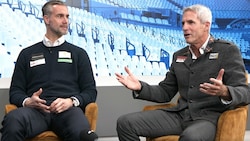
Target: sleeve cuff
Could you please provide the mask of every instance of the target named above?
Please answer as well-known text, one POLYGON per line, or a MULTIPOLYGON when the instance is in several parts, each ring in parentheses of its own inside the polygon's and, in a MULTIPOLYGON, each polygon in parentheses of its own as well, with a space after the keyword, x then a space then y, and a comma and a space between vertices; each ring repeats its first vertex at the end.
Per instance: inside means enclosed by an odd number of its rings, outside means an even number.
POLYGON ((228 101, 228 100, 221 99, 221 102, 226 105, 228 105, 232 103, 232 100, 228 101))
POLYGON ((78 99, 76 97, 72 96, 73 97, 69 97, 73 100, 73 105, 76 107, 80 105, 80 103, 78 99))
POLYGON ((22 106, 25 107, 25 103, 30 97, 26 98, 25 98, 22 103, 22 106))

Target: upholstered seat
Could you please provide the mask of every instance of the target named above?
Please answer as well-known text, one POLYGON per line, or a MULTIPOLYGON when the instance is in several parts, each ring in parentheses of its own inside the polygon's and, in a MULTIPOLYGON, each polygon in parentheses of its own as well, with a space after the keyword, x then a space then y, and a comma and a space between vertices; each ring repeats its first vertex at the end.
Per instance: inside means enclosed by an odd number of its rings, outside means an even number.
MULTIPOLYGON (((98 113, 98 105, 95 103, 91 103, 87 105, 85 109, 85 114, 90 124, 90 128, 95 131, 96 129, 96 125, 98 113)), ((46 131, 44 132, 43 132, 31 139, 27 139, 26 141, 63 141, 52 131, 46 131)), ((11 104, 7 104, 6 106, 5 104, 5 113, 7 113, 17 108, 15 105, 11 104)))

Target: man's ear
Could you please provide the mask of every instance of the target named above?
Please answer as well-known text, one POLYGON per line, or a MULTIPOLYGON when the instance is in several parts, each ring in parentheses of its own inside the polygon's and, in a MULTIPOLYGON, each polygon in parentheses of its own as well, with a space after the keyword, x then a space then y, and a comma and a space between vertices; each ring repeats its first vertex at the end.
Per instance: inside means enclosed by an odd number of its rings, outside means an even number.
POLYGON ((49 24, 49 19, 48 15, 44 15, 43 18, 46 25, 49 24))
POLYGON ((211 25, 212 24, 208 22, 204 22, 206 23, 204 24, 207 31, 209 31, 211 25))

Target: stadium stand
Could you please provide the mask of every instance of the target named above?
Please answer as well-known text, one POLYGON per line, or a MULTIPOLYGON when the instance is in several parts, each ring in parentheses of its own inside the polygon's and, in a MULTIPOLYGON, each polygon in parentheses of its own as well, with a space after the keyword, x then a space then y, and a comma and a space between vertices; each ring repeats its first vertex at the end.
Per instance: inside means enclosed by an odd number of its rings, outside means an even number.
MULTIPOLYGON (((237 1, 231 0, 222 0, 218 1, 214 0, 192 0, 194 1, 180 0, 176 1, 172 0, 151 0, 147 1, 141 0, 89 0, 87 4, 83 2, 79 7, 69 5, 70 21, 69 33, 66 37, 66 40, 75 44, 85 49, 89 54, 95 76, 113 76, 115 72, 124 73, 123 66, 129 66, 135 73, 135 75, 165 75, 171 62, 173 52, 185 46, 186 44, 181 31, 181 15, 183 7, 196 3, 200 3, 209 6, 213 11, 213 16, 212 33, 214 37, 230 40, 239 46, 248 71, 250 71, 250 17, 249 0, 241 0, 237 1)), ((1 55, 0 64, 0 77, 10 77, 13 70, 13 66, 16 60, 15 60, 21 49, 42 40, 45 30, 41 14, 41 7, 47 0, 0 0, 0 57, 1 55)))

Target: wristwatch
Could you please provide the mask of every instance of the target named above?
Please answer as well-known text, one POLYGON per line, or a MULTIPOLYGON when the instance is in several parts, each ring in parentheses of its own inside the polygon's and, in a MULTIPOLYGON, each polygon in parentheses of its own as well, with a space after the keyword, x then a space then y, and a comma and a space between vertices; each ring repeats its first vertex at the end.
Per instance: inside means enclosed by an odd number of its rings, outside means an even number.
POLYGON ((80 104, 77 98, 75 97, 70 97, 73 103, 73 106, 76 107, 80 105, 80 104))

